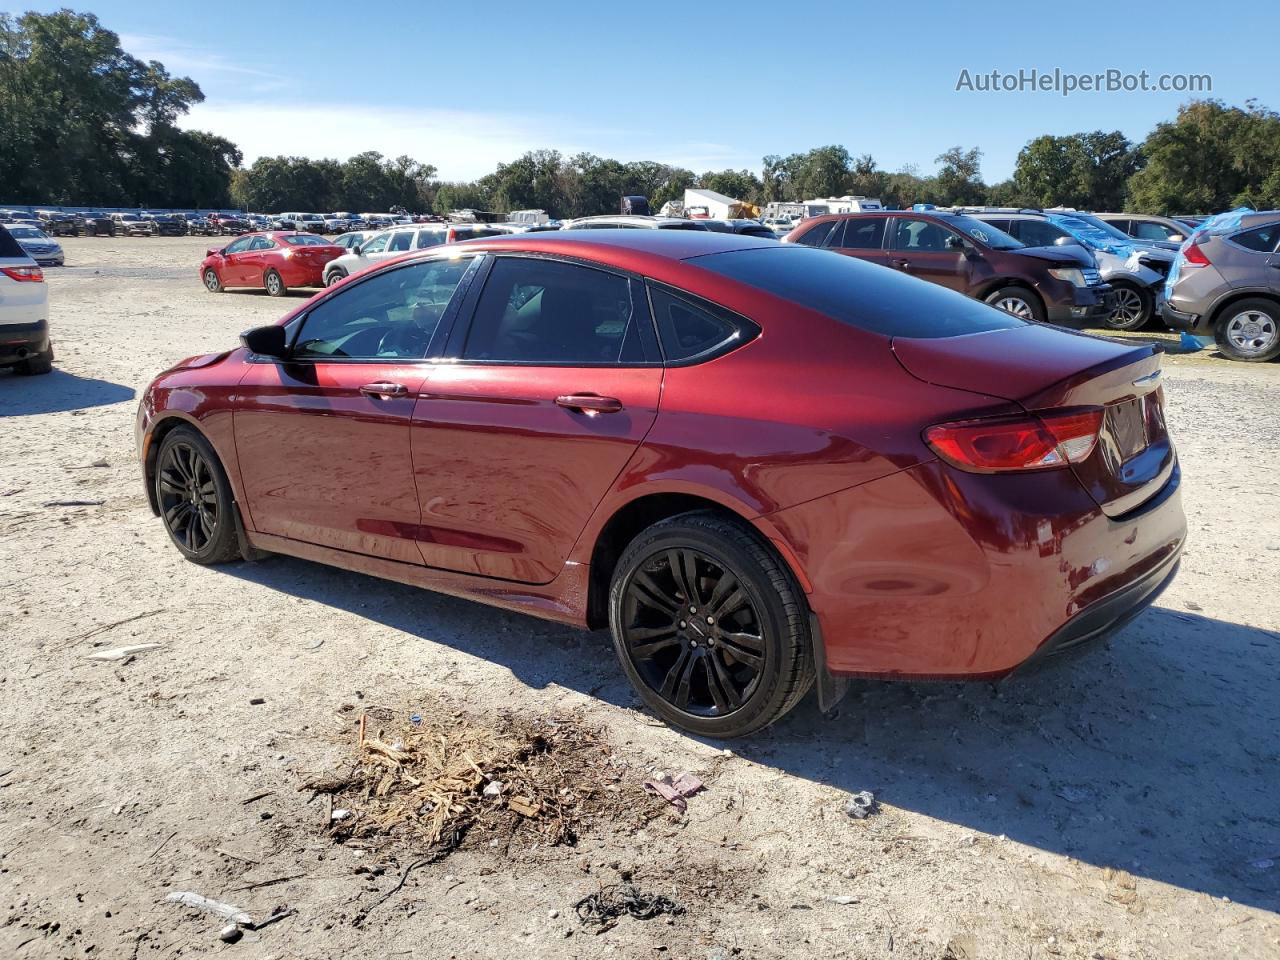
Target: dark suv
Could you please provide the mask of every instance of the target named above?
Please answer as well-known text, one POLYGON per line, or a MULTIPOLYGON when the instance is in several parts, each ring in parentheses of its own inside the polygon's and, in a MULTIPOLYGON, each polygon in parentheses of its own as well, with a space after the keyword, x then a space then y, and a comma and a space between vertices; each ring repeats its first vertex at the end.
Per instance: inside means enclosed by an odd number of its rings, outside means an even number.
POLYGON ((839 253, 887 266, 953 289, 1029 320, 1077 326, 1100 324, 1109 314, 1108 295, 1111 289, 1101 281, 1093 258, 1079 246, 1029 247, 1005 233, 969 216, 935 211, 890 211, 828 215, 805 220, 782 239, 786 242, 827 248, 839 253))

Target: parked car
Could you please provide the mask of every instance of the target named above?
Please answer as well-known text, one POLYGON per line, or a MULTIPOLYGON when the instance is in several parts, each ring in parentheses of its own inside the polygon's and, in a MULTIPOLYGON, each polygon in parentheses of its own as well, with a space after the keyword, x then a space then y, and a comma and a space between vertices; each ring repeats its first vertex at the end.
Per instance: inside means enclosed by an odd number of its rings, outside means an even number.
POLYGON ((244 217, 253 232, 262 232, 271 230, 271 219, 264 214, 250 213, 244 217))
POLYGON ((180 363, 145 388, 136 424, 147 497, 180 554, 200 564, 235 560, 245 547, 303 557, 585 627, 610 627, 622 670, 647 706, 672 724, 707 738, 749 734, 787 713, 817 679, 819 705, 830 708, 846 676, 988 678, 1116 631, 1174 579, 1186 536, 1178 463, 1163 417, 1159 354, 1150 343, 1121 343, 1027 322, 940 286, 826 251, 704 230, 528 233, 431 250, 377 266, 242 337, 241 348, 180 363))
POLYGON ((901 271, 961 292, 1028 320, 1080 326, 1105 321, 1110 311, 1108 286, 1103 283, 1092 256, 1078 246, 1029 246, 1000 230, 971 217, 939 210, 923 211, 886 211, 825 215, 802 221, 782 242, 827 249, 901 271))
POLYGON ((488 228, 484 225, 451 225, 445 224, 415 225, 372 233, 363 243, 348 247, 346 252, 326 265, 323 275, 324 286, 331 286, 377 262, 398 257, 412 250, 429 248, 456 241, 457 231, 461 231, 461 239, 470 239, 476 236, 497 236, 506 232, 488 228))
POLYGON ((39 266, 63 266, 65 262, 65 252, 57 241, 41 230, 30 226, 12 224, 7 227, 9 234, 39 266))
POLYGON ((333 215, 322 215, 323 227, 322 233, 330 235, 335 235, 346 232, 349 228, 347 220, 333 215))
POLYGON ((322 287, 324 266, 342 253, 341 249, 314 235, 292 232, 251 233, 240 237, 224 247, 210 249, 201 265, 200 276, 206 289, 216 293, 232 287, 259 287, 274 297, 284 296, 291 287, 322 287))
POLYGON ((1173 261, 1173 253, 1164 250, 1140 249, 1126 237, 1115 238, 1113 228, 1099 229, 1075 213, 1059 213, 1027 209, 979 208, 962 208, 962 212, 1010 234, 1030 246, 1080 246, 1094 257, 1102 280, 1111 286, 1111 312, 1104 322, 1106 327, 1119 330, 1137 330, 1146 326, 1155 315, 1164 280, 1173 261))
POLYGON ((1095 216, 1133 239, 1167 245, 1174 250, 1194 231, 1196 225, 1188 221, 1169 217, 1138 214, 1112 213, 1096 213, 1095 216))
POLYGON ((152 214, 149 218, 153 224, 156 235, 163 236, 186 236, 188 232, 188 225, 185 219, 167 214, 152 214))
POLYGON ((367 221, 357 213, 340 211, 332 214, 334 218, 344 221, 346 225, 344 231, 362 231, 369 228, 367 221))
POLYGON ((7 367, 22 375, 48 374, 51 370, 54 356, 48 325, 48 292, 43 272, 4 225, 0 225, 0 367, 7 367))
POLYGON ((115 236, 115 223, 110 214, 99 211, 83 214, 83 231, 85 236, 115 236))
POLYGON ((139 215, 131 213, 112 213, 110 217, 112 224, 112 236, 144 236, 149 237, 155 235, 155 227, 151 222, 143 219, 139 215))
POLYGON ((195 216, 187 220, 187 227, 189 235, 215 236, 220 234, 219 226, 204 215, 195 216))
POLYGON ((699 221, 706 229, 716 232, 731 233, 748 236, 753 236, 770 239, 779 239, 775 232, 758 220, 748 219, 716 219, 706 218, 699 221))
POLYGON ((251 224, 244 218, 236 215, 218 213, 209 213, 206 218, 216 235, 244 235, 252 230, 251 224))
POLYGON ((41 229, 51 237, 66 236, 79 236, 84 229, 84 221, 81 215, 77 214, 58 211, 39 211, 38 216, 42 225, 41 229))
POLYGON ((1167 282, 1163 316, 1169 326, 1203 336, 1213 335, 1222 353, 1235 361, 1262 362, 1280 356, 1280 211, 1223 214, 1201 225, 1182 249, 1167 282))
POLYGON ((371 231, 365 230, 358 230, 341 234, 333 239, 332 243, 336 246, 341 247, 345 250, 349 251, 363 243, 375 234, 371 231))
POLYGON ((602 215, 585 217, 563 221, 560 230, 605 229, 651 229, 707 231, 706 223, 681 218, 644 215, 602 215))

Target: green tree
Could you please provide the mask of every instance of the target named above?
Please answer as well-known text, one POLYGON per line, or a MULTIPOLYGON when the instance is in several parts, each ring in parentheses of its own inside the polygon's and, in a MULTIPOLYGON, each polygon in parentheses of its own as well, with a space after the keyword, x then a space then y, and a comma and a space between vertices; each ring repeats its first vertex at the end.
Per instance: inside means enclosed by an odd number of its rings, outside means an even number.
POLYGON ((1041 136, 1031 141, 1020 151, 1013 179, 1018 193, 1030 205, 1042 207, 1066 206, 1089 210, 1122 210, 1125 203, 1128 179, 1137 171, 1141 155, 1120 131, 1095 131, 1064 136, 1041 136))
POLYGON ((936 191, 943 205, 975 205, 984 202, 987 189, 980 176, 981 149, 974 148, 967 151, 958 145, 943 152, 934 161, 941 165, 935 178, 936 191))
POLYGON ((726 170, 704 173, 697 179, 697 187, 708 189, 747 203, 758 204, 763 200, 763 186, 760 178, 748 170, 726 170))

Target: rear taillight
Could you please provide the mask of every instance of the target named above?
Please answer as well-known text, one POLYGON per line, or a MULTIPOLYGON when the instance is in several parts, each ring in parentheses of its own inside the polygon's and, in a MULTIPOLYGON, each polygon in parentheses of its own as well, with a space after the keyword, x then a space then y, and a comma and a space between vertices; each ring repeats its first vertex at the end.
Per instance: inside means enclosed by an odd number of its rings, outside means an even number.
POLYGON ((0 272, 12 279, 18 282, 44 282, 44 275, 42 271, 39 267, 18 266, 20 267, 0 267, 0 272))
POLYGON ((1186 266, 1198 267, 1207 266, 1211 264, 1209 259, 1197 242, 1200 238, 1196 236, 1183 252, 1184 262, 1186 266))
POLYGON ((1103 411, 1100 407, 1045 412, 1035 415, 955 422, 933 426, 925 430, 925 440, 940 458, 958 468, 971 472, 1025 471, 1060 467, 1084 461, 1094 450, 1103 421, 1103 411))

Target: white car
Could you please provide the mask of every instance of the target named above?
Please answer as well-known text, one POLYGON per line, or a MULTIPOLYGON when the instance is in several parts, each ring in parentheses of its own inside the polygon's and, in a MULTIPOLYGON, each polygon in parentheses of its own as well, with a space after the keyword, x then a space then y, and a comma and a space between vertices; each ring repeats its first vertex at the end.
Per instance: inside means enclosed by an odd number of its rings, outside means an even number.
POLYGON ((30 257, 40 266, 63 266, 65 262, 65 252, 57 241, 40 229, 24 225, 10 224, 8 228, 10 234, 30 257))
POLYGON ((0 367, 9 366, 21 375, 47 374, 51 371, 54 357, 48 326, 48 289, 41 269, 4 227, 0 226, 0 367))
POLYGON ((696 220, 672 217, 637 215, 600 215, 580 218, 563 222, 560 229, 565 230, 598 229, 664 229, 705 231, 707 228, 696 220))
POLYGON ((330 235, 342 234, 349 230, 349 223, 347 219, 334 215, 323 215, 324 233, 330 235))
POLYGON ((502 235, 516 231, 511 228, 498 225, 433 223, 407 225, 373 233, 367 241, 350 248, 351 252, 326 263, 324 274, 325 285, 329 286, 380 261, 402 255, 407 252, 476 238, 502 235))
POLYGON ((336 237, 332 240, 333 245, 341 247, 349 251, 365 242, 374 235, 375 231, 363 230, 354 230, 342 234, 336 237))

